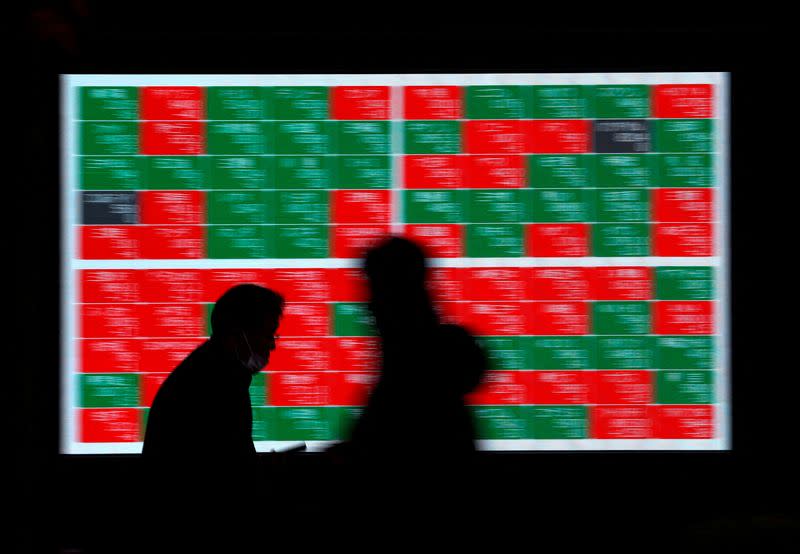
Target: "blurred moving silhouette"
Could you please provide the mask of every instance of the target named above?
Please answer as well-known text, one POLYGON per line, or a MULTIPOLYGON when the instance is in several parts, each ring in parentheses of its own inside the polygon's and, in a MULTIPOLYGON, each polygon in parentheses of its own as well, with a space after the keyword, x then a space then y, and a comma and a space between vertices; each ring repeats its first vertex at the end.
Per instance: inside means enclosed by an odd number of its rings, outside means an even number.
POLYGON ((436 506, 441 499, 450 504, 456 491, 465 492, 466 484, 460 477, 469 469, 475 451, 473 421, 463 397, 478 385, 488 366, 487 357, 474 338, 461 326, 441 323, 426 288, 426 265, 424 253, 415 243, 404 238, 390 237, 367 252, 365 266, 370 292, 369 304, 381 340, 382 356, 381 374, 362 414, 354 426, 350 439, 329 449, 333 459, 353 462, 353 478, 364 485, 365 503, 369 505, 400 504, 416 496, 416 509, 436 506))
MULTIPOLYGON (((200 544, 216 531, 214 525, 236 521, 244 524, 253 513, 249 502, 260 476, 256 464, 256 454, 252 438, 252 412, 249 388, 252 377, 266 366, 277 339, 276 333, 285 303, 281 295, 269 289, 251 284, 242 284, 231 288, 218 299, 211 314, 212 336, 175 368, 161 386, 150 409, 143 448, 143 456, 148 474, 149 497, 154 515, 152 524, 162 526, 161 533, 183 544, 185 537, 200 544), (186 527, 177 526, 177 513, 187 517, 187 511, 200 518, 190 517, 186 527), (202 522, 213 524, 204 529, 202 522)), ((231 537, 219 536, 220 540, 228 541, 231 537)))

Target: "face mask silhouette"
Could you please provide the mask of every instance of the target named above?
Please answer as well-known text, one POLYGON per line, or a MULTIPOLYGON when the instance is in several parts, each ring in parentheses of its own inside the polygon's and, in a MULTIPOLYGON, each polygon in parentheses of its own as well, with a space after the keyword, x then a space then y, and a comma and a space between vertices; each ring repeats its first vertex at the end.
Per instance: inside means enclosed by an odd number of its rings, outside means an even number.
POLYGON ((245 333, 242 330, 242 335, 249 350, 250 354, 247 360, 243 362, 246 368, 252 373, 257 373, 267 364, 267 356, 263 354, 259 354, 254 352, 251 347, 245 333))

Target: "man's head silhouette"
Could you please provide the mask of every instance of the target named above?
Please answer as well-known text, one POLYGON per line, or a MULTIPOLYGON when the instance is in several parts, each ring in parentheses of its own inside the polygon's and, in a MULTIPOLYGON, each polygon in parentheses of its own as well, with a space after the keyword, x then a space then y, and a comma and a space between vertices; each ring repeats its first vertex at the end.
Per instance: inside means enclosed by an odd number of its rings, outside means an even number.
POLYGON ((252 284, 243 284, 232 287, 217 300, 211 315, 212 340, 233 353, 250 372, 257 373, 268 363, 270 352, 275 349, 277 337, 276 332, 283 312, 284 300, 281 295, 267 288, 252 284))
POLYGON ((382 335, 411 332, 415 327, 436 324, 436 317, 426 289, 426 268, 425 255, 421 247, 414 242, 405 238, 393 236, 382 241, 367 252, 364 267, 368 280, 371 295, 369 305, 375 318, 376 324, 382 335))
POLYGON ((379 243, 367 252, 365 263, 365 270, 374 292, 383 292, 384 287, 394 291, 403 291, 424 288, 426 275, 425 254, 417 244, 410 240, 400 237, 392 236, 379 243))

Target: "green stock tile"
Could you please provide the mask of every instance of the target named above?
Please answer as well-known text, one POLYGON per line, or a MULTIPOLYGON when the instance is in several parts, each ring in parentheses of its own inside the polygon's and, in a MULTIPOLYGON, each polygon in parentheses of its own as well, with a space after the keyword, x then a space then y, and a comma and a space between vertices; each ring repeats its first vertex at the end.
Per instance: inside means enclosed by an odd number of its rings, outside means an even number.
POLYGON ((597 339, 597 368, 601 370, 618 370, 653 369, 657 367, 656 362, 656 349, 653 337, 641 336, 601 336, 597 339))
POLYGON ((649 221, 651 211, 650 192, 646 189, 597 189, 594 191, 596 211, 596 221, 603 223, 620 223, 649 221))
POLYGON ((715 338, 711 336, 658 336, 656 340, 657 364, 658 369, 715 369, 715 338))
POLYGON ((255 259, 273 257, 276 248, 273 227, 262 225, 208 225, 207 229, 208 237, 208 257, 220 259, 255 259))
POLYGON ((275 188, 275 158, 271 156, 214 156, 209 158, 208 187, 212 189, 264 189, 275 188))
POLYGON ((645 154, 604 154, 593 156, 596 169, 596 187, 620 188, 653 187, 657 185, 657 161, 656 156, 645 154))
POLYGON ((595 367, 596 352, 595 337, 585 336, 572 337, 568 336, 526 336, 518 339, 526 354, 526 368, 541 370, 574 370, 591 369, 595 367))
POLYGON ((594 186, 594 155, 529 155, 528 159, 529 179, 530 186, 534 188, 555 188, 588 187, 594 186))
POLYGON ((592 117, 591 87, 582 85, 544 85, 532 87, 533 119, 559 119, 570 118, 575 119, 592 117))
POLYGON ((139 99, 137 87, 80 87, 79 103, 80 101, 79 119, 88 120, 137 120, 139 116, 139 99))
POLYGON ((340 439, 340 414, 337 409, 325 407, 275 407, 271 415, 272 419, 270 432, 272 440, 295 441, 331 440, 340 439))
POLYGON ((386 121, 341 121, 336 123, 336 152, 342 154, 390 154, 390 123, 386 121))
POLYGON ((616 302, 593 302, 592 307, 592 319, 593 333, 599 335, 638 335, 650 333, 651 325, 650 303, 646 302, 614 301, 616 302))
POLYGON ((527 190, 499 190, 493 189, 477 190, 476 189, 464 191, 466 221, 473 223, 522 223, 531 220, 527 210, 531 203, 530 196, 533 191, 527 190))
POLYGON ((279 121, 274 123, 274 137, 275 145, 274 150, 267 150, 268 153, 273 152, 280 155, 317 155, 335 153, 335 136, 337 122, 321 121, 279 121))
POLYGON ((329 225, 305 225, 301 226, 283 225, 277 225, 274 232, 275 248, 275 257, 280 258, 326 258, 329 254, 329 225))
POLYGON ((526 364, 526 354, 519 337, 509 336, 482 336, 476 338, 484 350, 488 358, 490 370, 508 370, 527 369, 526 364))
POLYGON ((680 370, 678 371, 656 371, 656 402, 660 404, 714 404, 714 371, 692 371, 680 370))
POLYGON ((653 127, 654 151, 672 153, 704 153, 713 151, 713 119, 666 119, 664 120, 651 120, 653 127))
POLYGON ((264 112, 264 103, 261 87, 227 87, 214 86, 206 88, 207 120, 256 120, 265 119, 264 112))
POLYGON ((134 155, 138 153, 139 137, 138 123, 130 122, 84 122, 78 123, 80 140, 79 153, 86 155, 134 155))
POLYGON ((683 188, 698 187, 709 187, 714 185, 714 171, 713 167, 714 157, 710 154, 661 154, 654 156, 657 160, 658 173, 657 186, 662 187, 679 187, 683 188))
POLYGON ((404 139, 404 153, 409 154, 453 154, 461 152, 461 130, 459 121, 406 121, 403 129, 404 139))
POLYGON ((536 439, 579 439, 588 438, 588 410, 586 406, 522 406, 521 410, 525 418, 532 427, 532 437, 536 439))
POLYGON ((538 223, 550 223, 589 222, 594 219, 593 191, 585 189, 535 189, 531 191, 530 209, 532 213, 532 221, 538 223))
POLYGON ((214 155, 260 155, 266 153, 269 142, 267 137, 265 125, 259 122, 212 122, 207 122, 207 153, 214 155))
POLYGON ((640 223, 619 224, 605 223, 591 225, 592 255, 600 257, 624 257, 633 256, 637 257, 650 255, 650 224, 640 223))
POLYGON ((650 87, 646 85, 598 85, 591 86, 594 103, 594 117, 601 119, 644 118, 650 117, 650 87))
POLYGON ((255 191, 240 190, 236 191, 210 191, 206 193, 207 203, 207 223, 212 224, 247 224, 251 225, 273 223, 275 222, 275 191, 255 191))
POLYGON ((124 374, 82 374, 78 375, 79 406, 85 408, 99 408, 136 407, 140 405, 139 392, 139 375, 126 373, 124 374))
POLYGON ((465 87, 466 119, 528 119, 532 117, 532 104, 531 87, 515 85, 505 86, 469 86, 465 87))
POLYGON ((329 118, 329 91, 327 87, 269 87, 264 90, 265 102, 265 117, 280 120, 323 120, 329 118))
POLYGON ((329 156, 276 156, 275 161, 275 188, 286 189, 324 189, 333 188, 337 157, 329 156))
POLYGON ((271 407, 257 406, 253 405, 252 412, 253 425, 252 430, 252 437, 253 441, 260 441, 273 440, 275 434, 273 421, 275 408, 271 407))
POLYGON ((288 225, 313 224, 324 224, 329 222, 329 204, 328 191, 320 190, 278 190, 273 192, 274 196, 276 223, 288 225))
POLYGON ((368 308, 366 303, 333 303, 333 309, 334 331, 334 336, 373 336, 377 335, 372 315, 368 308))
POLYGON ((659 267, 655 269, 656 293, 656 300, 714 300, 714 269, 710 267, 659 267))
POLYGON ((144 188, 145 174, 144 158, 132 156, 120 157, 112 157, 108 156, 98 157, 84 156, 79 158, 79 175, 80 188, 86 190, 131 190, 144 188))
POLYGON ((523 224, 471 224, 466 226, 466 257, 519 257, 524 256, 523 229, 523 224))
POLYGON ((208 158, 197 156, 146 156, 145 160, 146 166, 146 189, 155 190, 202 189, 206 187, 208 158))
POLYGON ((370 189, 391 188, 391 157, 378 155, 348 156, 343 155, 334 157, 336 162, 335 181, 331 187, 339 189, 370 189))
POLYGON ((260 372, 252 376, 251 383, 249 389, 251 404, 254 407, 266 405, 266 381, 264 372, 260 372))
POLYGON ((460 223, 465 221, 466 217, 465 195, 469 191, 451 190, 405 190, 403 194, 403 208, 404 212, 403 221, 407 223, 460 223))
POLYGON ((469 410, 472 415, 477 439, 519 439, 530 438, 527 421, 520 406, 470 406, 469 410))

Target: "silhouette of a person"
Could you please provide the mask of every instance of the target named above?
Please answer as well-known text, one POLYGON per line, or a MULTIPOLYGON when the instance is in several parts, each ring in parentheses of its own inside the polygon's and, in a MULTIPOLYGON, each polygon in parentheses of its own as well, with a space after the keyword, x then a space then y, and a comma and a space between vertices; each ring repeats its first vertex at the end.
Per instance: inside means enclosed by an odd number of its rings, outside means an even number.
MULTIPOLYGON (((252 376, 263 369, 276 345, 276 335, 284 304, 282 296, 272 290, 251 284, 233 286, 218 299, 211 314, 212 335, 176 367, 160 387, 149 412, 143 449, 143 456, 153 490, 149 496, 154 510, 163 518, 173 517, 175 511, 192 510, 217 523, 233 517, 243 522, 250 515, 239 513, 257 488, 256 455, 252 437, 252 410, 249 392, 252 376)), ((195 528, 181 528, 193 541, 200 542, 206 527, 197 524, 195 528)), ((179 534, 176 528, 166 530, 179 534)))
POLYGON ((361 416, 354 425, 350 439, 331 448, 331 455, 355 468, 354 482, 366 487, 355 494, 362 493, 369 512, 381 513, 382 509, 372 510, 372 506, 392 509, 414 495, 425 494, 425 502, 416 501, 414 513, 464 487, 459 475, 470 465, 475 450, 473 422, 464 400, 465 395, 478 385, 488 365, 487 357, 473 337, 461 326, 441 323, 426 288, 426 265, 424 253, 414 242, 401 237, 389 237, 367 253, 365 266, 370 292, 369 304, 380 338, 382 353, 381 375, 369 398, 361 416))

